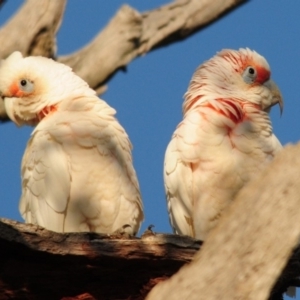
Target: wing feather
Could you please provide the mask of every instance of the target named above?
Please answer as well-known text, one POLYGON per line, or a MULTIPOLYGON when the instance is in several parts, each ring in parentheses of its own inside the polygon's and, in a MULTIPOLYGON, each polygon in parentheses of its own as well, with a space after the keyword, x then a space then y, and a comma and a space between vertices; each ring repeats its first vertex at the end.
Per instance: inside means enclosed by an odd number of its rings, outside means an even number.
POLYGON ((63 231, 64 219, 70 192, 70 175, 68 163, 68 159, 60 144, 53 139, 49 133, 36 130, 28 143, 22 162, 22 185, 23 189, 19 207, 20 211, 26 222, 35 223, 39 224, 51 230, 58 231, 63 231))
POLYGON ((170 221, 175 233, 194 236, 194 232, 192 218, 192 171, 189 164, 185 163, 182 159, 177 147, 177 141, 178 137, 175 136, 168 145, 165 156, 164 173, 164 180, 167 199, 167 204, 170 221))

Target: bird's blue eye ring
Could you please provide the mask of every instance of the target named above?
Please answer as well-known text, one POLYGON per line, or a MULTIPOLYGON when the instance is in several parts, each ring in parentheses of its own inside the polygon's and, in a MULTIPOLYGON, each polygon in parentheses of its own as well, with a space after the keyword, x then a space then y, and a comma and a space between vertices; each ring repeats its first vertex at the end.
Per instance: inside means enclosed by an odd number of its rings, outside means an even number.
POLYGON ((23 92, 28 93, 32 93, 34 90, 34 83, 31 81, 27 79, 21 79, 19 82, 19 87, 23 92))
POLYGON ((257 76, 257 72, 255 68, 251 66, 248 66, 244 71, 242 75, 243 79, 247 84, 251 84, 255 81, 257 76))

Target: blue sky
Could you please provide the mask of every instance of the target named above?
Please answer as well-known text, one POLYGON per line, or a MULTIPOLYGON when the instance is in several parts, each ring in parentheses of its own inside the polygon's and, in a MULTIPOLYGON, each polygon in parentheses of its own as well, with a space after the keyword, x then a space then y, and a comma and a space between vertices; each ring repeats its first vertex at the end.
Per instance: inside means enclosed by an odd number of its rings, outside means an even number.
MULTIPOLYGON (((255 50, 267 58, 272 70, 272 77, 281 90, 285 101, 284 114, 280 117, 279 108, 275 107, 271 113, 274 131, 282 144, 298 142, 300 134, 300 82, 300 55, 299 44, 300 36, 299 1, 252 0, 220 20, 184 41, 157 50, 135 60, 127 67, 127 73, 118 73, 109 84, 109 90, 101 97, 117 110, 117 117, 129 135, 134 147, 133 153, 134 163, 138 176, 142 193, 146 218, 142 226, 141 232, 150 224, 154 224, 156 232, 171 232, 167 213, 162 174, 163 162, 165 149, 176 126, 182 118, 181 109, 184 94, 191 77, 197 66, 223 48, 233 48, 248 47, 255 50)), ((127 3, 141 12, 165 4, 167 0, 104 1, 92 0, 87 1, 71 0, 67 5, 64 19, 58 35, 58 55, 67 54, 75 51, 85 45, 101 30, 122 4, 127 3)), ((26 127, 19 129, 13 124, 7 123, 0 126, 1 145, 0 150, 0 216, 21 221, 18 209, 20 191, 20 162, 32 128, 26 127)), ((0 11, 0 25, 4 24, 23 1, 7 1, 0 11)))

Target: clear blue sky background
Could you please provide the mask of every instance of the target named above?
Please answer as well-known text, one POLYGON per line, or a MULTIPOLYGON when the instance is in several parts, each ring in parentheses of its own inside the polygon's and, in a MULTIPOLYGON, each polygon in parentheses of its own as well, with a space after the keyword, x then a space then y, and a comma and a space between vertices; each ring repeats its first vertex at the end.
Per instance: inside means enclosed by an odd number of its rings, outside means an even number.
MULTIPOLYGON (((233 48, 248 47, 255 50, 266 57, 272 69, 272 77, 281 89, 285 102, 284 112, 281 118, 278 107, 274 108, 271 114, 274 131, 283 144, 298 142, 300 134, 300 52, 299 48, 300 32, 300 1, 296 0, 283 1, 275 0, 252 0, 212 25, 184 41, 157 50, 135 60, 128 66, 127 73, 118 73, 109 84, 109 90, 101 97, 117 110, 117 118, 127 131, 134 146, 133 155, 142 193, 146 218, 142 227, 142 231, 150 224, 154 224, 156 232, 171 232, 166 208, 162 172, 165 149, 176 126, 182 118, 181 109, 184 94, 191 77, 197 66, 223 48, 233 48)), ((58 35, 58 55, 71 53, 85 45, 101 30, 122 4, 127 3, 140 11, 145 11, 167 3, 167 0, 138 0, 126 2, 122 0, 106 1, 93 0, 85 1, 73 0, 68 2, 63 22, 58 35)), ((20 190, 20 161, 32 128, 18 128, 12 123, 0 125, 1 146, 0 151, 0 216, 22 221, 18 209, 20 190)), ((0 25, 4 24, 23 2, 19 0, 8 0, 0 11, 0 25)), ((23 38, 22 31, 19 38, 23 38)), ((300 226, 300 222, 294 226, 300 226)))

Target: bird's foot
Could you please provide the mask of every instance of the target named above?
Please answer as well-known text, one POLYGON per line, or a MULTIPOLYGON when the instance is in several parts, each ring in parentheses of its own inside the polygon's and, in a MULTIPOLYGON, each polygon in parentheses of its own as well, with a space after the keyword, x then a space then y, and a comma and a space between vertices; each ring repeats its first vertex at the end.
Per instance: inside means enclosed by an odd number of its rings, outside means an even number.
POLYGON ((125 224, 120 228, 113 232, 110 236, 117 239, 129 239, 133 237, 134 235, 132 231, 133 231, 132 226, 128 224, 125 224))

